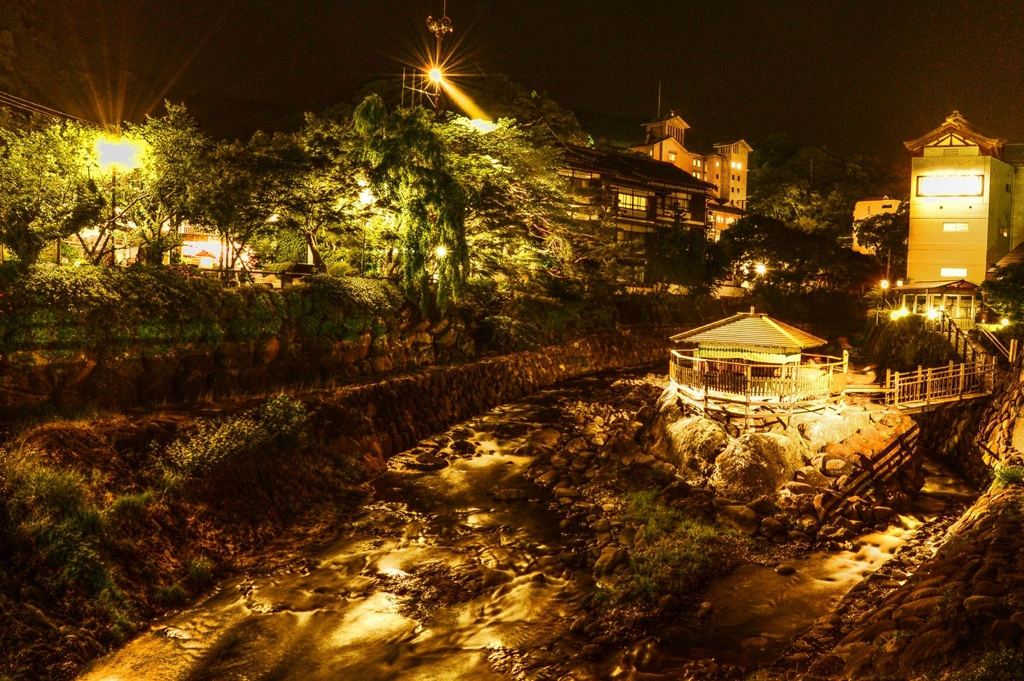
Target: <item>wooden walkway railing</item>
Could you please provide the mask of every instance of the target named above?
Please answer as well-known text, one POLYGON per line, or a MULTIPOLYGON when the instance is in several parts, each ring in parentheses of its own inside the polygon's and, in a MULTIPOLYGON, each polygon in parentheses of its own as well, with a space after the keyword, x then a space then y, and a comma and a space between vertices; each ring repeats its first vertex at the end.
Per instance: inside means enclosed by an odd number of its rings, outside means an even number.
POLYGON ((810 398, 825 398, 841 389, 836 389, 836 377, 847 372, 848 360, 835 357, 804 355, 805 359, 812 358, 822 361, 817 364, 759 364, 737 361, 697 358, 680 351, 672 351, 669 377, 679 385, 685 386, 702 394, 718 394, 738 396, 750 400, 796 400, 810 398))
POLYGON ((951 362, 948 367, 923 369, 919 367, 916 372, 887 372, 885 386, 885 404, 900 408, 919 407, 992 393, 995 377, 995 365, 993 359, 986 355, 984 360, 956 365, 951 362))
POLYGON ((928 319, 925 326, 928 330, 945 336, 947 340, 954 348, 965 364, 990 363, 990 355, 969 336, 967 329, 963 328, 964 320, 955 320, 947 315, 945 311, 937 310, 938 315, 936 319, 928 319))

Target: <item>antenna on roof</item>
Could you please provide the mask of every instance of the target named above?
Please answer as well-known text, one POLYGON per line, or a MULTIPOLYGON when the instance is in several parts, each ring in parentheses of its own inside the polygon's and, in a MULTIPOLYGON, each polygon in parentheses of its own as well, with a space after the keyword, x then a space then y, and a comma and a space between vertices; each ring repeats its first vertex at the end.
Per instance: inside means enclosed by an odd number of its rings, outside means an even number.
POLYGON ((659 79, 658 86, 657 111, 657 116, 656 120, 660 120, 661 116, 662 108, 662 83, 659 79))

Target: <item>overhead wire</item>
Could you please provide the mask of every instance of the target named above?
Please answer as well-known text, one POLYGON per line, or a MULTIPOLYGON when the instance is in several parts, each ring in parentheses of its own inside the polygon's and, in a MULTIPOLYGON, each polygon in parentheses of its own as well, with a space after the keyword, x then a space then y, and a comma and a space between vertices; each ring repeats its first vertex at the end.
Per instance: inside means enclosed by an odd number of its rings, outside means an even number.
POLYGON ((0 90, 0 104, 31 113, 57 118, 73 120, 92 125, 96 125, 95 123, 67 113, 22 98, 0 90))

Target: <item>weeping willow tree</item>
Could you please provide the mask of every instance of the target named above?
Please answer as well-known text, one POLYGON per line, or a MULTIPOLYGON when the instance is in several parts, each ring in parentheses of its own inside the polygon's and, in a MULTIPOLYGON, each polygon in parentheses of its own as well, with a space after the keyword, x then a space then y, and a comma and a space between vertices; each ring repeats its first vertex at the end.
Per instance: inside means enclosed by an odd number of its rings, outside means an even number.
POLYGON ((471 198, 469 189, 461 183, 453 172, 443 140, 434 126, 431 114, 422 108, 387 110, 381 98, 372 94, 357 107, 353 117, 356 131, 363 140, 362 157, 367 164, 370 188, 379 200, 390 205, 396 212, 399 257, 405 286, 410 296, 417 299, 425 310, 429 306, 432 281, 436 282, 435 303, 441 312, 462 294, 469 271, 469 256, 466 235, 466 217, 471 198))

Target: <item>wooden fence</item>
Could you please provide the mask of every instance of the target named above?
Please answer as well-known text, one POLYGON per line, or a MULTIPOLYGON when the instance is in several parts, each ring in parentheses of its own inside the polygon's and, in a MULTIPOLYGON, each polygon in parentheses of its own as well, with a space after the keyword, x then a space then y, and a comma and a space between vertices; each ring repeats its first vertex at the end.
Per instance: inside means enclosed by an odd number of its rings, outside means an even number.
POLYGON ((821 363, 791 364, 759 364, 735 361, 700 358, 673 350, 670 367, 670 377, 674 382, 704 395, 713 394, 739 396, 751 401, 779 400, 786 401, 829 397, 832 393, 841 392, 843 386, 836 379, 847 372, 847 361, 841 358, 820 356, 821 363))
POLYGON ((994 360, 985 354, 985 360, 956 365, 951 362, 947 367, 923 369, 919 367, 916 372, 895 372, 887 371, 884 396, 886 404, 897 407, 921 406, 950 401, 964 397, 991 393, 994 384, 995 374, 994 360))

